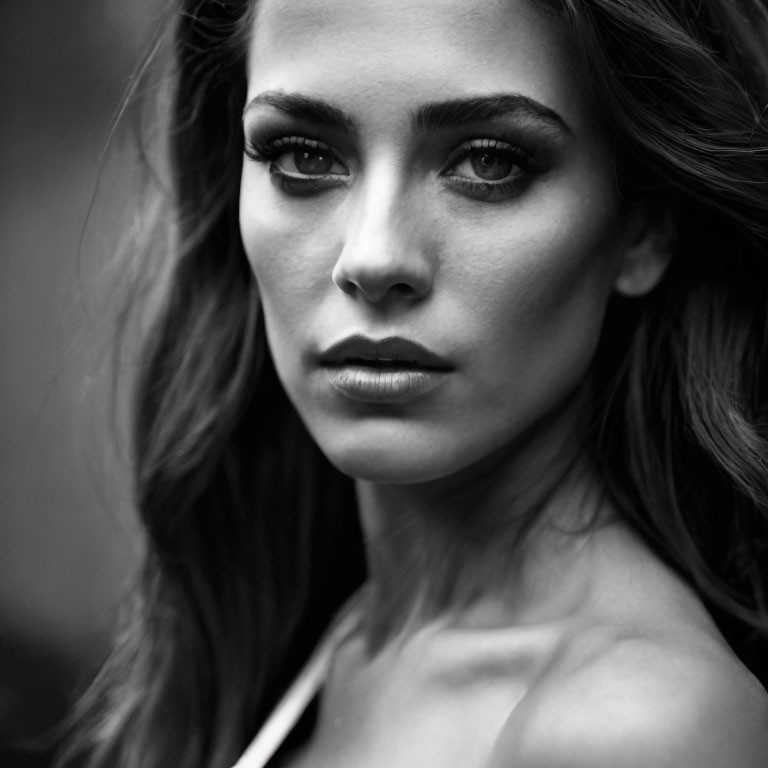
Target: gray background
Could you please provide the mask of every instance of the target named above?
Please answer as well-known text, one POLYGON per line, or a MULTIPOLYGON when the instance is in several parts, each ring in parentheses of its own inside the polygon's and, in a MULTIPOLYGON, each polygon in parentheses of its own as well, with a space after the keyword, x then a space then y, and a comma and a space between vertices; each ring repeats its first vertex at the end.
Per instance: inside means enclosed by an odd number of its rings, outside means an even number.
POLYGON ((118 140, 99 174, 110 121, 152 29, 157 25, 161 0, 0 0, 0 419, 0 764, 5 768, 48 764, 47 750, 38 737, 60 717, 73 690, 86 681, 102 657, 115 608, 138 562, 139 540, 131 517, 124 443, 115 433, 110 398, 110 350, 120 298, 120 259, 115 255, 119 228, 131 206, 129 191, 133 159, 118 140), (96 201, 90 218, 88 212, 94 193, 96 201))

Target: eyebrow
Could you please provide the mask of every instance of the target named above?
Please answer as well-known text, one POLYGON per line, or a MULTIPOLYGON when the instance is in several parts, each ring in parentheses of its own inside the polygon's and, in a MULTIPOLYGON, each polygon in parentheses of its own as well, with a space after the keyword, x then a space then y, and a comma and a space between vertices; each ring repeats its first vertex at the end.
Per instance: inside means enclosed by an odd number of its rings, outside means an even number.
MULTIPOLYGON (((513 116, 543 122, 571 136, 573 131, 566 121, 554 110, 529 97, 514 92, 429 103, 419 107, 411 114, 411 125, 415 132, 426 133, 499 118, 513 116)), ((297 119, 301 119, 341 131, 354 132, 357 127, 353 118, 343 110, 325 101, 304 95, 275 90, 263 92, 249 101, 244 110, 244 115, 255 105, 268 105, 297 119)))
POLYGON ((430 132, 509 116, 520 117, 546 123, 572 136, 573 131, 566 121, 554 110, 529 97, 515 93, 510 93, 451 100, 426 104, 418 108, 412 118, 413 129, 418 132, 430 132))
POLYGON ((343 131, 352 132, 356 130, 356 125, 353 119, 340 108, 321 100, 299 94, 290 94, 280 91, 267 91, 258 95, 248 102, 244 110, 243 116, 253 107, 259 105, 267 105, 277 109, 295 118, 323 125, 329 128, 343 131))

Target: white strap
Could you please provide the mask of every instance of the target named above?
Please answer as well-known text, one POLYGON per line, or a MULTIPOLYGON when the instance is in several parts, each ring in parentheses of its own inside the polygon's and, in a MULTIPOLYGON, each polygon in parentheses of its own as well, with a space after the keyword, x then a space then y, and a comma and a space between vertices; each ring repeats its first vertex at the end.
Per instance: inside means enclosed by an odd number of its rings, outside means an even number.
POLYGON ((345 635, 352 631, 359 616, 357 611, 351 610, 352 603, 357 604, 361 595, 360 590, 344 607, 338 619, 333 623, 295 680, 266 721, 259 732, 233 768, 264 768, 286 738, 321 687, 327 676, 337 645, 345 635))

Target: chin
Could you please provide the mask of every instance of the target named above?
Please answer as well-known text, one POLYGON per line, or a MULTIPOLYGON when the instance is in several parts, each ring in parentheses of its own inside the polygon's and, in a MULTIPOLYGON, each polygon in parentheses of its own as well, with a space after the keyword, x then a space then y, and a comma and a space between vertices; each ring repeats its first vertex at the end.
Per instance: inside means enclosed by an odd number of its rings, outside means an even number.
POLYGON ((422 442, 401 437, 401 439, 381 440, 355 440, 347 438, 341 444, 318 441, 319 446, 328 459, 338 470, 354 479, 383 484, 412 484, 425 483, 446 477, 462 469, 470 462, 465 450, 445 451, 445 445, 439 450, 435 449, 436 442, 432 440, 422 442))
POLYGON ((400 458, 389 460, 391 456, 384 459, 354 456, 356 457, 329 457, 334 466, 342 473, 356 480, 360 480, 379 484, 402 485, 426 483, 443 477, 444 473, 432 466, 422 466, 412 462, 404 464, 400 458))

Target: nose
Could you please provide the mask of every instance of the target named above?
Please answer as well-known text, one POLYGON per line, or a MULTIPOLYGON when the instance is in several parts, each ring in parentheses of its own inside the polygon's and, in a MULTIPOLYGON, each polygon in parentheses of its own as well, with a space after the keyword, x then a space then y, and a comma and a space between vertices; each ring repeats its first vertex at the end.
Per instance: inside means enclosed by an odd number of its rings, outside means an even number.
POLYGON ((360 189, 360 199, 351 207, 345 238, 332 273, 332 278, 337 287, 350 296, 361 298, 373 304, 389 303, 393 301, 415 302, 427 296, 432 291, 436 266, 429 251, 428 236, 418 211, 409 202, 402 187, 392 173, 384 171, 371 177, 360 189))

